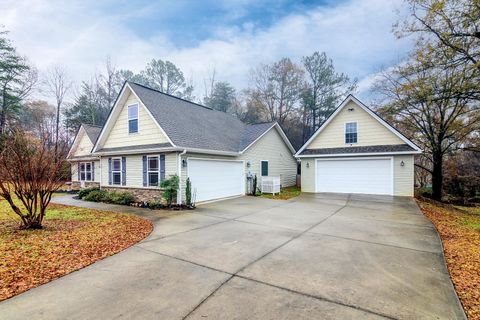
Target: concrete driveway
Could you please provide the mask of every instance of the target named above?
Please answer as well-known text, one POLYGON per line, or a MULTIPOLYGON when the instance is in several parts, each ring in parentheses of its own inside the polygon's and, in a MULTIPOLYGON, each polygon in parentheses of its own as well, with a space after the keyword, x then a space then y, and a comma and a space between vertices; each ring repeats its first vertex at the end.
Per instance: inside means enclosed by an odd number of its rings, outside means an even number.
POLYGON ((372 196, 320 194, 302 196, 290 201, 284 201, 245 197, 203 205, 193 212, 162 216, 153 211, 76 201, 68 197, 57 198, 55 202, 100 207, 105 209, 135 212, 154 220, 155 229, 147 239, 123 252, 1 303, 0 319, 256 319, 465 319, 446 269, 439 238, 431 224, 420 212, 412 199, 372 196))

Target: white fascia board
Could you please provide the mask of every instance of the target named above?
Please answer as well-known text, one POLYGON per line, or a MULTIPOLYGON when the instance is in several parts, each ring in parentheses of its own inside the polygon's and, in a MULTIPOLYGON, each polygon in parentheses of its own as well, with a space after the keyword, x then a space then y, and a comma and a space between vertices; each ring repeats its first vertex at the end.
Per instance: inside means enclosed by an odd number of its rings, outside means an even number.
POLYGON ((243 154, 244 153, 252 146, 258 141, 273 128, 275 127, 290 150, 291 150, 292 154, 295 154, 295 150, 283 130, 277 122, 273 123, 271 127, 270 127, 256 139, 240 152, 239 154, 243 154))
POLYGON ((72 152, 78 145, 80 140, 81 132, 83 136, 84 135, 86 134, 85 128, 84 130, 83 125, 81 125, 78 130, 73 142, 69 150, 67 157, 67 159, 70 158, 72 152), (82 131, 83 129, 83 133, 82 131))
POLYGON ((99 152, 95 152, 95 155, 104 156, 128 155, 139 154, 151 153, 155 153, 174 152, 183 150, 183 149, 176 147, 171 147, 167 148, 150 148, 133 150, 111 151, 99 152))
POLYGON ((137 99, 137 100, 141 102, 143 107, 147 112, 151 118, 158 127, 162 133, 167 139, 170 144, 175 147, 177 147, 163 129, 158 122, 154 117, 148 108, 145 104, 138 96, 128 83, 127 84, 133 94, 137 99))
POLYGON ((375 156, 396 155, 406 155, 411 154, 413 155, 417 154, 421 154, 422 153, 421 149, 420 151, 414 150, 416 151, 411 151, 389 152, 367 153, 350 153, 328 154, 314 155, 316 154, 308 155, 296 155, 297 158, 317 158, 336 157, 345 157, 366 156, 375 156))
POLYGON ((398 131, 382 119, 371 110, 368 107, 355 97, 350 94, 347 97, 322 125, 312 136, 300 149, 295 155, 295 156, 299 157, 301 153, 320 133, 351 100, 360 107, 370 115, 378 121, 408 145, 421 153, 423 151, 419 147, 412 142, 398 131))
MULTIPOLYGON (((110 111, 107 119, 104 125, 103 126, 99 136, 96 141, 92 150, 92 153, 96 153, 99 144, 102 140, 105 134, 106 129, 110 124, 113 115, 117 109, 119 104, 123 99, 128 85, 128 83, 125 83, 114 104, 114 105, 110 111)), ((131 89, 128 90, 132 91, 131 89)))

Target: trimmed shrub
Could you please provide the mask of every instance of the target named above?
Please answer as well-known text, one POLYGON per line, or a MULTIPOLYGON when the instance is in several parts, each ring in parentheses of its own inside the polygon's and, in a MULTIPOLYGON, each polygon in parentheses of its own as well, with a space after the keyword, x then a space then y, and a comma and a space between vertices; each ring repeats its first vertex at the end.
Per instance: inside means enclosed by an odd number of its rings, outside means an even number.
POLYGON ((106 196, 107 192, 102 190, 96 189, 98 190, 93 190, 87 194, 83 197, 83 200, 87 201, 100 202, 105 201, 106 196))
POLYGON ((125 205, 129 205, 134 202, 134 197, 131 193, 125 192, 108 192, 106 202, 109 202, 114 204, 125 205))
POLYGON ((99 188, 95 187, 91 187, 89 188, 84 188, 79 190, 78 195, 79 198, 82 199, 91 192, 97 190, 99 190, 99 188))
POLYGON ((131 193, 125 192, 108 191, 97 189, 91 191, 82 198, 86 201, 99 202, 103 202, 122 205, 129 205, 134 202, 134 197, 131 193))
POLYGON ((186 205, 188 206, 192 206, 192 195, 191 182, 190 178, 187 178, 186 183, 186 205))

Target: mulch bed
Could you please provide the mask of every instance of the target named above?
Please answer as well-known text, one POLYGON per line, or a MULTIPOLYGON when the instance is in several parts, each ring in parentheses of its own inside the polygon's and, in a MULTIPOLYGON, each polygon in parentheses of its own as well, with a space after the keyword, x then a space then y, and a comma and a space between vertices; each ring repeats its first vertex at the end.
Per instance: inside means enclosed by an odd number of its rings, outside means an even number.
POLYGON ((0 301, 13 296, 89 265, 96 261, 114 254, 128 247, 145 238, 153 229, 151 222, 140 217, 110 212, 51 204, 44 222, 44 228, 40 230, 20 230, 19 225, 12 215, 8 216, 6 205, 0 206, 0 301))
POLYGON ((442 240, 448 269, 458 295, 469 319, 480 319, 480 230, 474 227, 480 223, 480 215, 471 213, 448 206, 443 205, 418 201, 423 213, 430 219, 437 229, 442 240))

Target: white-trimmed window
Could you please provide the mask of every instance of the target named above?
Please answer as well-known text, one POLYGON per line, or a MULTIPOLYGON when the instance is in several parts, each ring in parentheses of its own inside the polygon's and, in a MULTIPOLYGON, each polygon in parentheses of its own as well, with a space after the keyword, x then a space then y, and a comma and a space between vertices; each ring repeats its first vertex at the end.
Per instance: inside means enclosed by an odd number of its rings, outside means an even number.
POLYGON ((92 169, 93 163, 91 162, 81 162, 79 168, 80 166, 80 181, 92 181, 92 169))
POLYGON ((160 178, 159 180, 160 175, 159 170, 160 172, 160 165, 159 156, 148 156, 147 159, 147 172, 148 186, 158 187, 160 178))
POLYGON ((129 134, 136 133, 138 132, 138 117, 139 109, 138 104, 133 104, 135 105, 129 105, 128 108, 128 130, 129 134))
POLYGON ((347 122, 349 123, 345 123, 345 143, 348 144, 353 144, 357 143, 358 136, 357 129, 357 122, 347 122))
POLYGON ((122 159, 120 158, 113 158, 112 161, 112 172, 111 170, 112 178, 112 184, 115 185, 121 185, 122 183, 122 159))
POLYGON ((269 173, 269 169, 268 160, 262 160, 261 163, 261 176, 268 176, 269 173))

